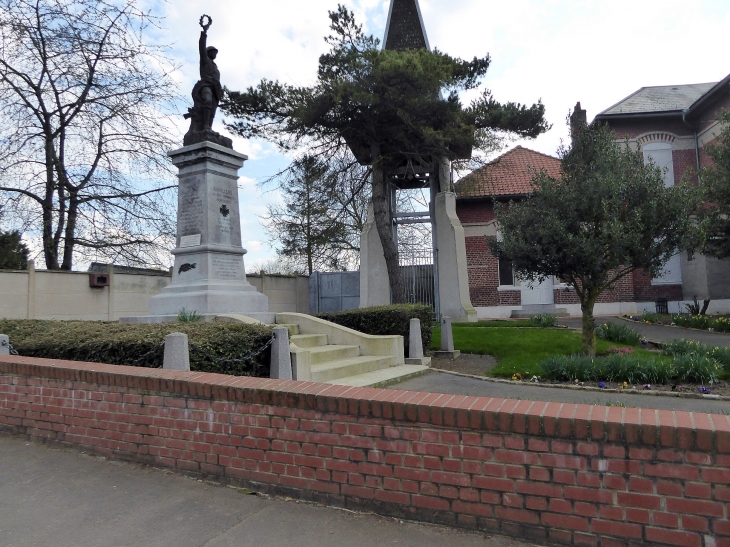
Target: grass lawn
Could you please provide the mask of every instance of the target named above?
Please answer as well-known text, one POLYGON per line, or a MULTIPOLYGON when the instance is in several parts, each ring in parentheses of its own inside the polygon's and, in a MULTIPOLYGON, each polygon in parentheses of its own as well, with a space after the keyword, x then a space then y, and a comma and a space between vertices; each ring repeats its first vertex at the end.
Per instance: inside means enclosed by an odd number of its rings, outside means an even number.
MULTIPOLYGON (((467 327, 459 325, 453 325, 454 348, 466 353, 491 355, 498 359, 498 364, 491 372, 491 376, 509 377, 518 372, 527 377, 541 374, 538 363, 554 355, 566 355, 579 354, 581 347, 581 335, 573 331, 556 329, 534 328, 517 328, 499 327, 485 328, 467 327)), ((667 359, 657 353, 635 347, 635 355, 639 357, 667 359)), ((597 352, 602 353, 612 346, 622 346, 613 342, 597 340, 597 352)), ((431 349, 438 350, 440 339, 440 327, 434 330, 431 349)))
POLYGON ((543 328, 539 325, 526 320, 491 320, 489 321, 483 321, 467 323, 452 323, 452 327, 469 328, 496 328, 500 327, 519 328, 543 328))

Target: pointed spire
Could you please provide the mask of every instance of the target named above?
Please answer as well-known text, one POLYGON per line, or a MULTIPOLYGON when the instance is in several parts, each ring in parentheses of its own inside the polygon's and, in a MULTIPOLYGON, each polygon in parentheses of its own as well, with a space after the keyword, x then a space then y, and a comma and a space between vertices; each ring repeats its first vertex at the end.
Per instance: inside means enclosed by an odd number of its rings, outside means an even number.
POLYGON ((430 48, 418 0, 391 0, 390 9, 384 39, 384 49, 395 50, 430 48))

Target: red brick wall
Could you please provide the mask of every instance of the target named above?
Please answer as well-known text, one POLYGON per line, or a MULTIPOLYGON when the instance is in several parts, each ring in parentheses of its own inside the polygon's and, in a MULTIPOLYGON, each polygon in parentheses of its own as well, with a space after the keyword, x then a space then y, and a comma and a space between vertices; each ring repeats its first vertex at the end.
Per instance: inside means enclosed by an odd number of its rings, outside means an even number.
POLYGON ((456 212, 458 217, 462 224, 485 223, 491 222, 495 218, 494 207, 492 201, 482 200, 465 200, 461 199, 456 201, 456 212))
POLYGON ((696 152, 693 148, 692 150, 674 150, 672 154, 673 158, 674 177, 675 185, 681 184, 685 179, 693 184, 697 184, 697 157, 696 152))
POLYGON ((730 417, 722 415, 483 398, 262 379, 0 356, 0 427, 7 431, 84 447, 103 454, 211 476, 257 489, 396 516, 572 545, 633 546, 637 544, 730 547, 730 417))
POLYGON ((507 290, 499 291, 498 295, 499 297, 499 306, 521 306, 521 292, 518 288, 518 290, 507 290))
POLYGON ((499 283, 498 260, 489 249, 486 237, 482 236, 465 237, 470 296, 472 305, 483 307, 501 305, 497 288, 499 283))
POLYGON ((681 285, 651 285, 652 278, 648 273, 642 270, 638 270, 633 273, 634 293, 635 302, 652 302, 659 298, 665 298, 671 301, 681 301, 683 297, 681 285))
POLYGON ((648 132, 665 133, 670 133, 677 136, 687 136, 695 134, 679 118, 659 120, 655 119, 642 120, 612 120, 609 127, 616 133, 617 140, 633 139, 648 132))

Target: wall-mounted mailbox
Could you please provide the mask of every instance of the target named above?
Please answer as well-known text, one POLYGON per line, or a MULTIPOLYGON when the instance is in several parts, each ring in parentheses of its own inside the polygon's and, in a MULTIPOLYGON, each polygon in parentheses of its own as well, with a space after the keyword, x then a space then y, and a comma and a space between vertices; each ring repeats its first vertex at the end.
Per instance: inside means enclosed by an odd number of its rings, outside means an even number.
POLYGON ((89 276, 89 286, 92 288, 100 288, 109 286, 109 274, 102 274, 90 273, 89 276))

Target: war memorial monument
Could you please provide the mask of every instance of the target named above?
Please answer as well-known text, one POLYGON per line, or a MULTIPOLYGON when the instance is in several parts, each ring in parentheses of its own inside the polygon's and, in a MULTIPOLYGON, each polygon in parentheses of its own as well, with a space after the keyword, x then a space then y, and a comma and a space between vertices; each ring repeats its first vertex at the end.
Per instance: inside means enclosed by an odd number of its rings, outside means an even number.
POLYGON ((247 252, 242 246, 238 191, 238 171, 248 158, 233 149, 231 140, 212 130, 212 126, 222 91, 219 71, 215 62, 218 50, 207 44, 208 30, 213 22, 206 14, 199 20, 202 28, 199 41, 200 77, 192 90, 193 106, 185 116, 190 122, 190 128, 184 138, 184 147, 170 152, 169 156, 179 172, 176 249, 172 250, 175 260, 171 283, 158 295, 149 300, 150 316, 133 320, 149 322, 174 320, 182 309, 203 314, 238 313, 269 323, 273 322, 273 314, 268 313, 268 297, 256 290, 246 279, 244 257, 247 252))

